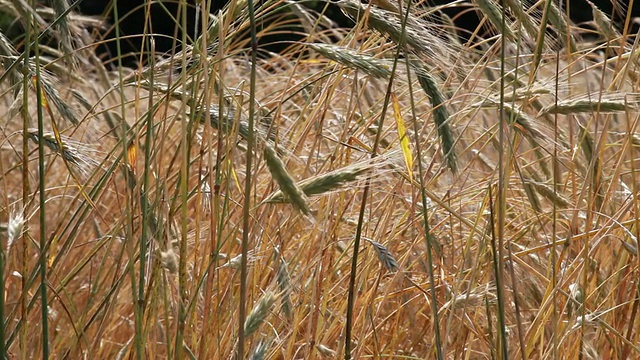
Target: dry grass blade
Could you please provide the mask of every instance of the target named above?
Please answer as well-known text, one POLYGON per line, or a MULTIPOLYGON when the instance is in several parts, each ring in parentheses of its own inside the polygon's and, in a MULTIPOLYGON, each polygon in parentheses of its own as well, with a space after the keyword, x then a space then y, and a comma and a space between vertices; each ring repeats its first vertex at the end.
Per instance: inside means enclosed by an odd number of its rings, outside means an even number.
POLYGON ((244 325, 244 330, 247 337, 251 336, 260 326, 263 322, 267 316, 272 306, 276 300, 276 296, 271 292, 266 292, 247 316, 244 325))
POLYGON ((373 247, 376 253, 378 258, 387 270, 391 272, 395 272, 399 270, 400 266, 388 249, 383 245, 377 242, 370 239, 365 238, 373 247))
POLYGON ((611 93, 609 94, 590 94, 586 96, 583 95, 575 98, 566 99, 547 106, 540 110, 538 116, 549 114, 567 114, 590 113, 596 112, 605 113, 631 111, 637 109, 640 105, 640 94, 634 93, 611 93))
POLYGON ((285 165, 276 152, 271 146, 267 145, 264 149, 264 155, 267 166, 274 180, 279 186, 281 191, 289 200, 293 207, 305 215, 310 215, 311 212, 308 206, 306 196, 304 192, 300 187, 293 179, 286 169, 285 165))
POLYGON ((449 122, 449 115, 445 103, 445 96, 440 90, 434 78, 428 72, 414 64, 419 82, 421 86, 430 99, 433 107, 433 117, 437 130, 438 135, 440 139, 442 150, 448 166, 454 173, 458 170, 457 160, 457 155, 455 149, 455 138, 449 122))
POLYGON ((330 44, 312 43, 307 45, 324 56, 345 66, 358 69, 363 71, 369 75, 380 78, 389 78, 391 74, 390 65, 388 62, 357 52, 345 47, 330 44))

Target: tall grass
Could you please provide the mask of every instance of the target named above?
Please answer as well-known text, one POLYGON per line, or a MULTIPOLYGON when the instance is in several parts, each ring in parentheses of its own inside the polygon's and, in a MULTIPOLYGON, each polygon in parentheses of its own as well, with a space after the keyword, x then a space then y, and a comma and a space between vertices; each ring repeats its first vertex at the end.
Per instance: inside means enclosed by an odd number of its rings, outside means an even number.
MULTIPOLYGON (((3 120, 0 126, 0 221, 1 351, 6 358, 212 358, 292 359, 297 358, 639 358, 638 240, 640 225, 638 190, 638 43, 627 27, 613 31, 610 14, 596 13, 603 39, 584 38, 558 7, 540 2, 535 9, 521 9, 515 2, 473 1, 477 13, 487 17, 472 42, 462 45, 437 11, 444 7, 377 1, 370 6, 349 0, 337 2, 343 11, 358 21, 352 29, 336 29, 322 13, 298 7, 287 18, 288 1, 271 0, 252 3, 236 0, 198 26, 197 38, 169 56, 151 56, 143 66, 110 70, 98 59, 83 30, 96 20, 69 15, 72 9, 62 0, 54 9, 10 4, 11 14, 25 14, 26 38, 11 45, 7 36, 0 38, 4 73, 0 76, 3 120), (304 22, 304 37, 284 52, 267 57, 256 41, 280 30, 297 16, 304 22), (43 45, 48 35, 64 46, 54 50, 43 45)), ((156 54, 153 39, 146 34, 149 53, 156 54)), ((187 27, 184 15, 175 19, 187 27)))

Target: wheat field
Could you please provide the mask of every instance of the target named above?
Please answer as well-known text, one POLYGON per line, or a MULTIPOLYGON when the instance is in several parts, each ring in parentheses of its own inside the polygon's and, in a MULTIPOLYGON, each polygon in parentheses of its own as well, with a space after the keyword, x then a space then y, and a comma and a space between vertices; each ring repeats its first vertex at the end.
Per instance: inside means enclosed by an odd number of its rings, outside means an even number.
POLYGON ((19 44, 2 34, 0 157, 0 274, 2 333, 0 352, 7 359, 485 359, 640 359, 638 235, 640 230, 640 189, 635 169, 640 167, 638 42, 627 25, 617 31, 607 14, 595 12, 594 32, 587 37, 555 4, 540 2, 527 10, 514 1, 475 0, 472 4, 485 21, 468 42, 460 39, 454 25, 434 7, 415 2, 340 0, 337 4, 357 25, 340 30, 322 13, 285 0, 235 1, 200 25, 198 39, 175 39, 188 45, 170 55, 154 54, 151 34, 144 34, 150 57, 138 68, 110 67, 93 51, 99 43, 86 29, 102 26, 97 18, 69 13, 67 1, 54 1, 51 9, 0 0, 7 13, 23 21, 27 29, 19 44), (278 31, 291 19, 279 16, 287 7, 306 30, 303 38, 281 53, 251 52, 253 40, 278 31), (52 34, 55 46, 45 43, 41 34, 52 34))

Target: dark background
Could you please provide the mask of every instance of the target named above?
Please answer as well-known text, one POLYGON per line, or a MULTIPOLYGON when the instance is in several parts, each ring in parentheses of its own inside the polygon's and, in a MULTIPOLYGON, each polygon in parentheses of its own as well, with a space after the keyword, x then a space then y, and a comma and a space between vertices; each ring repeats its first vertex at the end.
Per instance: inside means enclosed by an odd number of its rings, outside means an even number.
MULTIPOLYGON (((145 31, 146 8, 145 0, 78 0, 78 11, 88 15, 101 15, 112 25, 119 21, 121 36, 134 36, 120 42, 122 54, 138 54, 124 58, 124 63, 128 65, 135 64, 140 58, 140 52, 144 44, 141 36, 145 31), (114 10, 113 1, 117 1, 117 15, 114 10)), ((183 35, 179 28, 176 33, 176 25, 173 19, 178 13, 180 6, 177 0, 157 0, 150 6, 150 27, 145 33, 155 33, 156 52, 164 53, 171 52, 175 43, 180 50, 180 41, 183 35)), ((277 16, 289 16, 295 22, 280 30, 278 35, 266 36, 259 39, 259 49, 263 57, 269 54, 281 52, 295 42, 303 39, 302 28, 295 24, 296 17, 291 14, 281 14, 277 16)), ((444 11, 460 29, 458 34, 463 42, 469 41, 469 36, 477 27, 481 18, 469 2, 469 6, 461 6, 444 11)), ((565 0, 564 3, 570 2, 569 12, 573 23, 584 24, 586 28, 590 28, 586 23, 592 20, 592 9, 586 0, 565 0)), ((612 18, 619 28, 623 26, 627 11, 620 3, 627 7, 627 1, 613 3, 609 0, 593 0, 593 3, 612 18)), ((106 62, 116 57, 117 51, 114 26, 97 36, 106 42, 98 48, 98 52, 106 62)), ((336 5, 330 4, 324 14, 332 19, 337 27, 353 27, 353 21, 346 17, 336 5)), ((197 15, 196 0, 187 0, 187 36, 192 39, 195 37, 193 25, 197 15)), ((318 12, 322 11, 327 2, 314 0, 300 3, 318 12)), ((213 1, 210 11, 215 13, 224 7, 226 0, 213 1)), ((632 17, 640 16, 640 5, 635 5, 631 12, 632 17)), ((442 5, 452 2, 445 0, 430 0, 431 5, 442 5)), ((489 33, 489 29, 484 29, 483 35, 489 33)))

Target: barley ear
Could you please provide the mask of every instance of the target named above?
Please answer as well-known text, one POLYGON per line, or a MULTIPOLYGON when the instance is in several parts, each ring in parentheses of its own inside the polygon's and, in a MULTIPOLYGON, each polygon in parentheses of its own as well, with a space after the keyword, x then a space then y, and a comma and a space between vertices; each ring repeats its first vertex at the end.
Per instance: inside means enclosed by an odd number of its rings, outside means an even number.
POLYGON ((365 239, 372 245, 380 261, 388 271, 393 272, 399 271, 400 267, 398 263, 388 249, 383 245, 375 241, 369 239, 365 239))
POLYGON ((450 117, 445 104, 445 96, 440 90, 434 78, 427 72, 423 69, 418 67, 414 64, 419 82, 421 86, 430 99, 432 104, 433 112, 433 117, 441 144, 443 153, 449 168, 455 173, 458 169, 457 162, 457 156, 455 150, 455 138, 449 122, 450 117))
POLYGON ((246 319, 244 324, 244 328, 245 336, 248 337, 252 335, 260 326, 263 323, 276 299, 276 296, 270 292, 266 292, 262 297, 248 315, 246 319))
POLYGON ((267 166, 273 178, 279 186, 283 194, 288 197, 292 205, 299 211, 305 215, 310 215, 311 212, 308 206, 306 197, 303 191, 295 182, 291 176, 287 171, 283 162, 279 157, 274 149, 269 144, 265 144, 264 150, 264 154, 267 166))

